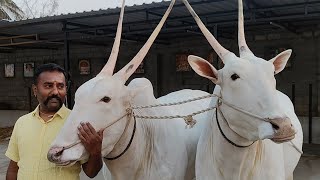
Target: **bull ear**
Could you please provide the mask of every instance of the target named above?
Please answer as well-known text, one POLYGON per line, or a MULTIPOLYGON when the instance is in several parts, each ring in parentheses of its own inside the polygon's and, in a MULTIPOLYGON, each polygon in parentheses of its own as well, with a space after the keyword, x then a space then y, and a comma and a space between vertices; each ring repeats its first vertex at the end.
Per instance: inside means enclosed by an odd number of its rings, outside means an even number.
POLYGON ((287 50, 282 52, 272 59, 268 61, 271 62, 272 62, 275 68, 275 74, 279 73, 280 72, 285 68, 286 64, 289 59, 291 55, 292 51, 293 50, 289 49, 287 50))
POLYGON ((209 79, 216 84, 219 84, 218 75, 218 71, 208 62, 202 58, 197 56, 191 55, 189 56, 188 57, 188 61, 193 70, 199 75, 208 79, 209 79))

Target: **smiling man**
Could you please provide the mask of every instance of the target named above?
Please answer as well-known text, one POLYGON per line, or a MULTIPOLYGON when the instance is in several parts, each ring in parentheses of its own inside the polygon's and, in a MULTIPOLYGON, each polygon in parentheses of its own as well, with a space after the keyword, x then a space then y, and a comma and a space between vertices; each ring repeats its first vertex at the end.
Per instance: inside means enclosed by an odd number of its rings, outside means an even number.
POLYGON ((81 166, 86 174, 90 177, 95 177, 98 173, 102 166, 101 152, 102 132, 96 132, 90 124, 84 122, 79 128, 79 138, 90 155, 88 161, 80 162, 68 167, 60 168, 51 163, 47 159, 47 154, 49 147, 66 120, 71 111, 64 106, 64 103, 67 90, 66 83, 66 74, 63 68, 55 64, 52 63, 39 66, 35 73, 34 82, 32 86, 33 92, 39 103, 37 107, 34 111, 19 118, 16 123, 5 155, 11 159, 7 172, 7 180, 25 179, 32 180, 54 180, 58 179, 71 180, 78 180, 81 166))

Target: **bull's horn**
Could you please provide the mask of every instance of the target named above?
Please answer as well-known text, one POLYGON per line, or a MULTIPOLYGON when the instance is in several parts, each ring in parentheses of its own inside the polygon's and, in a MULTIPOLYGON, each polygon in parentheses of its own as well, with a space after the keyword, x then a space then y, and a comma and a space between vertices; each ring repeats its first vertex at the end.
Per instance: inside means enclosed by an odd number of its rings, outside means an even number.
POLYGON ((244 32, 244 23, 243 8, 243 4, 242 0, 239 0, 238 3, 239 7, 238 22, 238 41, 239 47, 240 57, 242 57, 249 54, 252 55, 254 54, 252 52, 247 45, 244 32))
POLYGON ((172 9, 175 2, 175 0, 172 0, 167 10, 159 23, 147 41, 144 45, 132 60, 124 67, 118 72, 114 75, 118 75, 125 81, 131 76, 138 67, 143 60, 160 31, 163 25, 172 9))
POLYGON ((230 53, 230 51, 226 49, 221 45, 220 44, 210 32, 205 26, 199 17, 188 2, 187 0, 182 0, 193 17, 198 25, 200 29, 212 47, 218 55, 223 62, 226 59, 223 57, 229 53, 230 53))
POLYGON ((117 28, 116 36, 115 39, 110 56, 106 64, 102 70, 101 70, 100 74, 111 76, 112 76, 115 66, 117 59, 118 56, 120 43, 122 30, 122 25, 124 13, 125 0, 122 0, 122 5, 119 20, 117 28))

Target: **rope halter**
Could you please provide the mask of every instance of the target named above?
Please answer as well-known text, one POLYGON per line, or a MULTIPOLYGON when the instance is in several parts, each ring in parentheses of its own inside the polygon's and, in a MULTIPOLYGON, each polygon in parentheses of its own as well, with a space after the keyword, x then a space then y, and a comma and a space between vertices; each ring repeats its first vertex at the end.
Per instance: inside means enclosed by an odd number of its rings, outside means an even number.
MULTIPOLYGON (((180 118, 184 119, 184 120, 186 124, 185 128, 193 128, 194 126, 197 122, 193 117, 196 115, 218 108, 223 104, 227 105, 233 109, 253 117, 259 119, 263 121, 270 122, 270 119, 261 117, 231 104, 223 100, 222 97, 216 94, 211 94, 209 95, 203 96, 190 99, 178 102, 168 103, 157 104, 153 105, 141 106, 130 106, 126 109, 126 113, 117 119, 113 121, 105 127, 102 129, 104 130, 111 126, 120 120, 127 116, 128 116, 128 121, 126 126, 127 126, 130 119, 134 118, 147 119, 171 119, 180 118), (139 114, 132 112, 135 110, 150 108, 159 107, 178 105, 179 105, 199 100, 208 98, 212 98, 210 97, 216 97, 218 98, 218 102, 216 106, 209 107, 205 109, 198 111, 192 113, 187 115, 182 115, 160 116, 151 116, 137 115, 139 114)), ((63 147, 63 150, 68 149, 82 142, 79 139, 78 141, 74 143, 67 146, 63 147)), ((296 150, 302 154, 303 152, 291 141, 290 141, 293 146, 296 150)), ((128 149, 131 144, 131 139, 129 143, 125 150, 119 157, 128 149)))
MULTIPOLYGON (((100 130, 104 130, 111 126, 123 118, 127 116, 128 116, 129 121, 133 115, 133 112, 131 108, 127 108, 126 111, 126 113, 117 119, 113 121, 105 127, 100 130)), ((62 151, 70 148, 76 145, 81 143, 81 141, 79 140, 67 146, 64 146, 62 150, 62 151)))
MULTIPOLYGON (((217 106, 216 105, 217 110, 216 111, 220 111, 219 112, 222 116, 222 117, 226 122, 227 126, 235 133, 239 135, 241 138, 241 136, 230 128, 229 124, 226 119, 223 115, 222 110, 221 112, 220 107, 223 103, 224 104, 237 111, 245 114, 252 117, 259 119, 263 121, 271 123, 269 118, 264 118, 258 115, 256 115, 252 113, 242 109, 223 100, 221 96, 216 96, 218 97, 217 106)), ((226 137, 221 128, 218 120, 218 116, 217 112, 216 113, 216 119, 219 130, 224 138, 231 144, 237 147, 242 148, 248 147, 255 143, 253 141, 251 144, 244 146, 239 145, 233 142, 229 139, 226 137)), ((303 151, 297 147, 298 146, 294 144, 292 140, 290 140, 291 145, 301 154, 303 154, 303 151)))

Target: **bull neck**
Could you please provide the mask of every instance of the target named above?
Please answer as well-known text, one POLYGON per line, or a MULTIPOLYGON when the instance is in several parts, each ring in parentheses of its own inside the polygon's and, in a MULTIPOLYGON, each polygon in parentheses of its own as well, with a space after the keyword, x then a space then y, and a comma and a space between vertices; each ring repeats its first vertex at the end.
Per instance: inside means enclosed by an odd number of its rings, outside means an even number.
POLYGON ((224 117, 223 112, 223 105, 220 106, 220 107, 216 109, 215 118, 211 120, 214 121, 215 121, 215 126, 218 127, 218 131, 223 139, 223 140, 228 142, 229 144, 238 148, 244 148, 242 149, 248 148, 253 145, 254 145, 254 142, 247 139, 243 137, 238 134, 233 130, 231 128, 228 123, 228 120, 224 117), (244 147, 238 147, 236 145, 243 146, 244 147), (237 144, 235 145, 234 146, 232 143, 237 144), (233 142, 231 143, 227 141, 229 141, 233 142), (226 137, 223 137, 224 136, 226 137))
POLYGON ((123 155, 125 155, 126 151, 129 149, 132 144, 133 139, 136 134, 136 120, 133 116, 129 119, 126 120, 129 121, 124 130, 118 141, 114 146, 113 150, 104 158, 107 160, 115 160, 119 158, 123 155))
MULTIPOLYGON (((164 163, 168 167, 166 163, 172 161, 168 157, 168 153, 170 153, 169 149, 172 150, 171 145, 167 144, 178 143, 168 136, 167 129, 163 128, 160 124, 155 125, 155 123, 162 123, 161 120, 156 120, 154 121, 138 119, 136 122, 136 131, 131 145, 127 152, 121 157, 115 160, 110 161, 106 160, 105 161, 109 169, 112 173, 116 179, 124 179, 128 177, 133 177, 130 179, 150 179, 149 175, 154 176, 154 172, 168 173, 166 168, 156 170, 150 167, 155 165, 164 163), (160 132, 162 138, 167 139, 164 141, 156 141, 156 137, 160 132), (155 150, 160 147, 166 149, 165 151, 161 151, 155 150), (125 171, 121 170, 126 168, 130 168, 130 171, 123 172, 125 171), (152 174, 149 174, 151 170, 152 174), (155 161, 153 160, 158 159, 155 161)), ((130 129, 129 127, 127 138, 123 138, 126 140, 124 145, 120 147, 119 152, 121 152, 126 145, 130 138, 132 129, 132 124, 130 129)), ((179 153, 179 157, 184 157, 184 153, 179 153)), ((173 177, 176 175, 169 173, 168 177, 173 177)), ((182 151, 182 149, 177 149, 177 151, 182 151)), ((118 147, 114 147, 114 150, 119 148, 118 147)), ((117 154, 115 152, 112 156, 117 154)), ((111 154, 109 153, 109 154, 111 158, 111 154)), ((174 178, 167 178, 172 179, 174 178)))
MULTIPOLYGON (((208 161, 212 161, 216 179, 217 178, 220 177, 220 179, 233 179, 236 177, 230 177, 231 173, 225 173, 215 168, 219 167, 221 169, 233 169, 233 175, 235 175, 242 180, 247 179, 242 177, 247 177, 251 176, 252 170, 258 167, 263 163, 261 158, 264 153, 264 145, 263 141, 257 141, 250 146, 245 148, 240 148, 233 145, 226 141, 219 131, 217 123, 215 117, 210 121, 212 129, 208 130, 211 132, 211 138, 207 138, 214 140, 206 143, 213 143, 212 149, 203 154, 209 153, 213 155, 212 159, 209 158, 208 161)), ((238 135, 229 128, 227 124, 220 119, 220 125, 227 137, 234 142, 241 145, 246 145, 250 143, 250 141, 240 141, 242 137, 238 135)), ((219 119, 221 115, 218 113, 219 119)))

